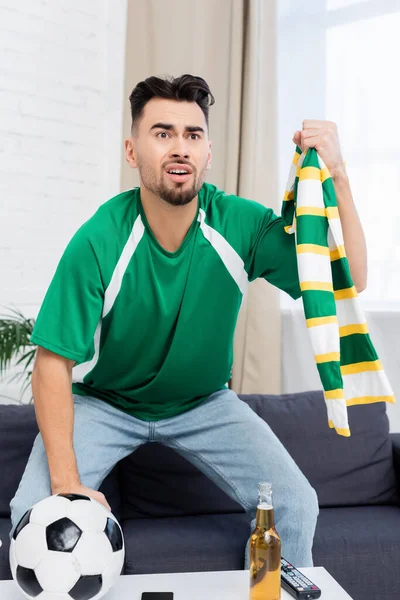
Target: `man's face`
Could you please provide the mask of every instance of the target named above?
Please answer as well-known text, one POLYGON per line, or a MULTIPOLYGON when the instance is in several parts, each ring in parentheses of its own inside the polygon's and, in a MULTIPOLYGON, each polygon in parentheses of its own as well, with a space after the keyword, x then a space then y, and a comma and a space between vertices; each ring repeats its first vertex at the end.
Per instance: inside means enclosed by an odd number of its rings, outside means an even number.
POLYGON ((196 102, 184 102, 157 98, 153 98, 145 105, 144 113, 136 131, 130 139, 125 141, 126 157, 131 167, 138 168, 142 185, 148 190, 170 204, 176 206, 182 206, 194 199, 204 182, 206 170, 211 158, 211 143, 208 139, 207 126, 203 112, 196 102), (190 174, 179 176, 167 173, 172 169, 188 170, 190 174))

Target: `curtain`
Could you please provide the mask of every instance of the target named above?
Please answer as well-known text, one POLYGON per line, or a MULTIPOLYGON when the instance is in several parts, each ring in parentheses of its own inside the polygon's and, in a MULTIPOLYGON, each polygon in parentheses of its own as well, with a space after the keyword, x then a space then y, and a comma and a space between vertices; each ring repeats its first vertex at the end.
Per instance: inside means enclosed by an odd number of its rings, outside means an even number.
MULTIPOLYGON (((227 192, 257 201, 279 211, 281 202, 277 188, 277 156, 276 57, 275 53, 276 17, 275 1, 251 0, 192 0, 184 2, 177 0, 146 0, 131 0, 128 4, 124 106, 124 136, 128 138, 130 127, 129 95, 137 83, 149 76, 179 75, 189 73, 203 77, 208 83, 217 103, 210 108, 210 138, 213 143, 213 161, 207 180, 227 192)), ((236 392, 280 393, 280 322, 279 291, 262 280, 258 280, 250 285, 240 313, 234 341, 234 365, 231 386, 236 392)), ((121 189, 127 189, 139 185, 138 173, 127 166, 123 155, 123 166, 121 174, 121 189)))

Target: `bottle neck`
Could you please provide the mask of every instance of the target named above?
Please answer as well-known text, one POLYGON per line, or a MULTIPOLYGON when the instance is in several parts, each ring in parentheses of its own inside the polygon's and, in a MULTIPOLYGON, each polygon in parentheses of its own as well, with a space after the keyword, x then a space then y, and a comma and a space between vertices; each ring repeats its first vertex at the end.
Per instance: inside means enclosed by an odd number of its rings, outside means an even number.
POLYGON ((258 504, 256 514, 256 526, 265 530, 269 530, 275 527, 274 512, 272 505, 258 504))

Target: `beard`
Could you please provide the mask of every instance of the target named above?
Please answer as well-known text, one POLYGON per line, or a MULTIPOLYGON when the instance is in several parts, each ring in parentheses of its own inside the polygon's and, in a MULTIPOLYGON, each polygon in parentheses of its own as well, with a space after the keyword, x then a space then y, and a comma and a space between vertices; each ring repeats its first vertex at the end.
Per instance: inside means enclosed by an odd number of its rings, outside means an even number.
POLYGON ((167 203, 173 206, 184 206, 190 203, 196 197, 204 182, 204 175, 205 169, 200 176, 196 180, 196 173, 194 169, 191 177, 188 181, 180 183, 168 179, 165 171, 163 171, 158 181, 156 173, 153 169, 146 169, 138 162, 138 168, 140 177, 145 188, 167 203))

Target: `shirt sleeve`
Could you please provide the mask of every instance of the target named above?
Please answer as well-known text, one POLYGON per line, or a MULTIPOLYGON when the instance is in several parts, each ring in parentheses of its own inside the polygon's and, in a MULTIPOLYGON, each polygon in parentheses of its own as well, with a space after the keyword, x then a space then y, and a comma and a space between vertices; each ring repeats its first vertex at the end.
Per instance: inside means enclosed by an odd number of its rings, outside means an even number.
POLYGON ((42 346, 51 351, 74 361, 78 364, 89 360, 94 350, 94 334, 102 313, 104 294, 104 288, 96 255, 91 243, 81 228, 70 241, 62 256, 44 299, 34 326, 30 340, 33 344, 42 346))
POLYGON ((287 234, 284 229, 284 224, 282 218, 276 215, 272 209, 265 208, 264 216, 258 229, 255 233, 249 255, 245 264, 250 282, 260 277, 264 278, 270 283, 289 294, 295 300, 301 297, 301 292, 298 272, 295 234, 287 234))

